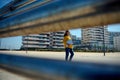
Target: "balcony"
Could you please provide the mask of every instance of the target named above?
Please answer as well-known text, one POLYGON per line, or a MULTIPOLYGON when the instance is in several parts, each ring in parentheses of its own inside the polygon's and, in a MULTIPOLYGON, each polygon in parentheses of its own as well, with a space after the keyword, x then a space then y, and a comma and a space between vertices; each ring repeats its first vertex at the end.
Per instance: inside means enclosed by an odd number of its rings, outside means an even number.
POLYGON ((48 42, 41 42, 38 44, 51 44, 48 42))
MULTIPOLYGON (((41 35, 37 34, 30 34, 32 35, 27 35, 32 37, 33 36, 39 37, 41 35)), ((26 37, 27 37, 27 36, 26 36, 26 37)))
POLYGON ((64 36, 65 31, 60 31, 62 32, 54 32, 58 34, 63 34, 64 36))
POLYGON ((65 47, 54 46, 51 48, 63 48, 65 47))
POLYGON ((37 40, 46 41, 50 41, 48 39, 42 38, 30 37, 26 37, 23 39, 28 40, 37 40))
POLYGON ((58 42, 62 42, 62 40, 55 40, 57 39, 53 40, 53 41, 58 42))
POLYGON ((39 35, 39 37, 47 37, 47 35, 39 35))
POLYGON ((63 36, 64 34, 55 33, 54 35, 57 36, 63 36))
POLYGON ((53 45, 63 46, 63 43, 56 43, 53 45))
POLYGON ((24 43, 33 44, 39 44, 39 42, 35 41, 23 41, 23 45, 24 43))
POLYGON ((23 44, 39 44, 37 45, 42 44, 51 44, 48 42, 39 42, 35 41, 37 42, 33 41, 23 41, 23 44))
POLYGON ((63 39, 63 36, 59 37, 57 36, 52 37, 54 38, 57 39, 55 38, 59 39, 63 39))
POLYGON ((46 48, 48 46, 44 46, 36 45, 25 45, 22 47, 31 48, 46 48))

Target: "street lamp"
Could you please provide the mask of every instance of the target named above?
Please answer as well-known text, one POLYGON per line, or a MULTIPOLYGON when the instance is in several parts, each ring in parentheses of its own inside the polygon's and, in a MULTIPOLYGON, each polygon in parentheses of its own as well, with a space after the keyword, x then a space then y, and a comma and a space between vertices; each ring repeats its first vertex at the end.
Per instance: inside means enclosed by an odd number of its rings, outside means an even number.
POLYGON ((27 36, 27 44, 26 49, 26 53, 28 53, 28 34, 27 36))
POLYGON ((3 47, 1 46, 2 44, 2 39, 0 39, 0 49, 3 47))
POLYGON ((103 28, 103 51, 105 57, 105 36, 104 29, 104 25, 103 28))

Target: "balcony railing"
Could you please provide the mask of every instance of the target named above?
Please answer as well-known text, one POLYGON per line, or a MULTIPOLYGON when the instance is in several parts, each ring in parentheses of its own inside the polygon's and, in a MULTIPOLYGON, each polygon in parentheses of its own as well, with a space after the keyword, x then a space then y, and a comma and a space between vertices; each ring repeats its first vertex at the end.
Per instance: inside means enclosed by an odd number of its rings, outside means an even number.
POLYGON ((53 41, 58 42, 62 42, 62 40, 59 40, 53 39, 53 41))
POLYGON ((65 47, 54 46, 51 48, 63 48, 65 47))
POLYGON ((45 41, 49 41, 49 39, 42 38, 32 37, 26 37, 23 39, 30 40, 40 40, 45 41))
POLYGON ((63 39, 63 36, 59 37, 57 36, 53 36, 53 38, 62 39, 63 39))
POLYGON ((47 46, 42 45, 44 46, 38 45, 31 45, 27 44, 29 45, 23 45, 23 47, 32 48, 46 48, 47 46))

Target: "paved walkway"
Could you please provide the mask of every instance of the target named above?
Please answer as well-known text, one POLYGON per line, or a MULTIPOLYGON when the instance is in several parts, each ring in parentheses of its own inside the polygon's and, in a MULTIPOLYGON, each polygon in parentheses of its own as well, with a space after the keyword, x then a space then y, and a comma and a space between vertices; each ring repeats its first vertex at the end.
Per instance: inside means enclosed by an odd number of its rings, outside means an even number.
POLYGON ((12 73, 5 70, 1 69, 0 70, 0 80, 32 80, 25 77, 23 77, 13 73, 11 74, 12 73))
MULTIPOLYGON (((116 64, 120 63, 120 52, 114 53, 106 53, 106 56, 103 56, 103 53, 99 53, 87 52, 75 52, 74 54, 73 61, 78 61, 89 62, 93 62, 106 63, 110 63, 115 64, 118 63, 116 64)), ((53 59, 64 60, 65 56, 65 52, 52 52, 48 51, 50 52, 46 51, 28 51, 26 54, 26 51, 0 51, 0 53, 9 54, 17 55, 28 56, 33 57, 46 58, 53 59)))

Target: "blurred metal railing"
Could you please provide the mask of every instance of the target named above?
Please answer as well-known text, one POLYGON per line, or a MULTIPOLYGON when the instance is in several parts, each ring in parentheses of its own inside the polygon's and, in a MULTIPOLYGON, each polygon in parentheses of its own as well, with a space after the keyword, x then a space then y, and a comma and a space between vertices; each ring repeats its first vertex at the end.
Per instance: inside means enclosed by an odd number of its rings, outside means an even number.
MULTIPOLYGON (((13 0, 17 2, 14 2, 12 3, 7 6, 11 6, 10 11, 9 11, 9 7, 5 8, 4 12, 3 13, 5 14, 1 14, 0 19, 1 17, 0 24, 0 37, 6 37, 24 35, 33 34, 37 34, 45 32, 51 32, 64 30, 76 28, 83 28, 97 26, 101 26, 111 24, 120 23, 120 0, 79 0, 30 0, 31 2, 26 3, 22 4, 16 8, 13 6, 21 3, 18 1, 27 1, 25 0, 13 0), (8 12, 7 14, 6 10, 10 12, 8 12)), ((4 8, 2 8, 0 12, 2 12, 4 8)))
POLYGON ((112 64, 114 65, 108 64, 95 63, 79 62, 68 62, 57 60, 44 59, 40 58, 29 57, 19 56, 3 54, 0 54, 0 68, 6 69, 7 70, 11 72, 13 72, 22 76, 31 78, 33 80, 120 80, 120 64, 112 64))

